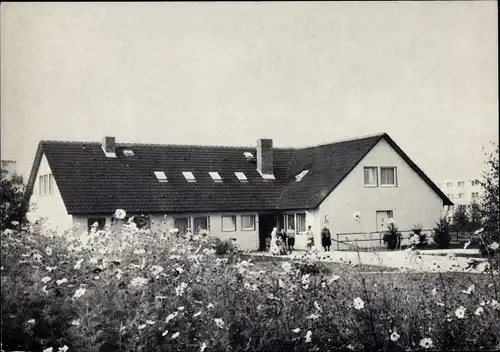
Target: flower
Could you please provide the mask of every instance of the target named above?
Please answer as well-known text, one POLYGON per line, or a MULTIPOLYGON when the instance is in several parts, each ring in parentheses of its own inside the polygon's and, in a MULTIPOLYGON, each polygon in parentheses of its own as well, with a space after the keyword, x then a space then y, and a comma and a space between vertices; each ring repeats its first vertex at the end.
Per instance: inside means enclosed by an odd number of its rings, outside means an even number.
POLYGON ((396 331, 393 331, 391 335, 390 334, 390 339, 395 342, 399 340, 400 336, 396 331))
POLYGON ((200 351, 203 352, 206 348, 207 346, 205 342, 203 342, 200 348, 200 351))
POLYGON ((42 291, 47 294, 48 294, 47 286, 46 285, 42 287, 42 291))
POLYGON ((365 304, 363 300, 359 297, 356 297, 354 300, 354 308, 358 310, 359 310, 363 309, 365 304))
POLYGON ((323 311, 322 310, 317 301, 314 301, 314 305, 317 311, 319 312, 323 311))
POLYGON ((474 232, 474 235, 477 235, 483 232, 484 230, 484 228, 481 228, 479 229, 474 232))
POLYGON ((292 330, 294 333, 298 333, 302 330, 300 328, 296 328, 292 330))
POLYGON ((80 325, 80 321, 78 320, 72 320, 70 324, 74 326, 78 326, 80 325))
POLYGON ((292 267, 290 263, 288 262, 283 262, 281 266, 285 273, 289 273, 291 271, 292 267))
POLYGON ((139 325, 138 328, 140 330, 144 329, 144 327, 145 329, 147 325, 145 324, 141 324, 143 325, 139 325))
POLYGON ((86 293, 86 289, 84 288, 81 288, 77 289, 73 297, 76 299, 82 296, 86 293))
POLYGON ((145 254, 147 252, 143 249, 135 249, 133 253, 137 255, 145 254))
POLYGON ((150 320, 146 320, 146 324, 150 325, 154 325, 155 323, 155 321, 150 320))
POLYGON ((43 352, 53 352, 53 347, 50 347, 45 349, 44 348, 43 352))
POLYGON ((186 283, 182 282, 182 283, 178 285, 175 289, 176 296, 182 296, 184 294, 185 290, 186 289, 188 285, 186 283))
POLYGON ((201 315, 203 313, 200 311, 196 313, 192 316, 195 318, 201 315))
POLYGON ((57 266, 52 267, 48 266, 45 267, 47 271, 51 272, 57 268, 57 266))
POLYGON ((470 247, 471 241, 470 239, 469 241, 468 241, 465 243, 463 248, 466 249, 468 248, 469 245, 470 247))
POLYGON ((490 304, 492 308, 497 309, 499 309, 500 307, 500 305, 498 301, 493 299, 490 304))
POLYGON ((28 324, 35 324, 35 319, 31 319, 26 322, 28 324))
POLYGON ((224 327, 224 321, 220 318, 215 318, 214 320, 217 326, 217 327, 222 328, 224 327))
POLYGON ((45 284, 52 280, 50 277, 46 276, 47 277, 43 277, 41 280, 42 283, 45 284))
POLYGON ((142 287, 148 283, 148 279, 147 279, 143 277, 136 277, 131 281, 131 285, 134 287, 142 287))
POLYGON ((171 339, 176 339, 180 334, 180 332, 178 332, 174 333, 171 337, 171 339))
POLYGON ((58 351, 59 352, 66 352, 70 349, 69 348, 67 345, 63 345, 65 346, 59 348, 58 351))
POLYGON ((302 284, 305 288, 307 288, 310 282, 310 274, 304 274, 301 280, 302 284))
POLYGON ((420 243, 420 239, 418 235, 415 234, 410 237, 410 242, 415 245, 420 243))
POLYGON ((460 319, 463 319, 465 316, 465 308, 462 306, 461 306, 455 310, 455 316, 460 319))
POLYGON ((207 309, 211 309, 215 307, 214 306, 212 303, 210 303, 207 305, 207 309))
POLYGON ((82 262, 83 264, 84 259, 80 259, 75 263, 74 268, 74 270, 76 270, 80 269, 82 262))
POLYGON ((65 278, 58 280, 56 280, 56 283, 58 286, 64 283, 66 283, 69 281, 65 278))
POLYGON ((495 250, 499 249, 500 246, 498 242, 495 242, 491 243, 488 247, 493 250, 495 250))
POLYGON ((467 289, 468 290, 462 290, 462 292, 469 295, 474 291, 475 285, 474 284, 470 285, 467 289))
POLYGON ((330 284, 340 279, 340 276, 338 275, 331 275, 333 276, 329 279, 328 284, 330 284))
POLYGON ((52 248, 51 247, 47 247, 45 251, 45 253, 49 256, 51 256, 53 252, 52 248))
POLYGON ((312 314, 308 316, 307 315, 306 319, 310 319, 314 320, 319 318, 319 315, 317 314, 312 314))
POLYGON ((311 342, 312 333, 309 329, 309 332, 308 330, 305 336, 305 342, 307 343, 311 342))
POLYGON ((14 227, 15 226, 19 225, 19 222, 14 220, 15 221, 11 221, 11 223, 14 227))
POLYGON ((178 313, 176 312, 169 314, 166 319, 165 323, 169 323, 168 322, 176 317, 177 317, 178 313))
POLYGON ((157 276, 158 275, 164 270, 162 266, 157 265, 154 265, 151 267, 151 271, 154 276, 157 276))
POLYGON ((437 289, 435 287, 434 290, 433 288, 431 292, 434 297, 437 293, 437 289))
POLYGON ((478 307, 475 311, 474 315, 475 314, 477 316, 481 315, 484 311, 484 308, 482 307, 478 307))
POLYGON ((126 214, 125 210, 121 209, 117 209, 114 214, 114 217, 119 220, 123 220, 126 216, 126 214))
POLYGON ((432 339, 428 338, 424 338, 420 340, 419 345, 424 348, 427 349, 431 348, 433 347, 433 343, 432 339))
POLYGON ((184 306, 180 306, 176 309, 179 311, 184 311, 185 307, 184 306))
POLYGON ((165 330, 162 334, 162 336, 166 336, 167 335, 169 331, 167 330, 165 330))

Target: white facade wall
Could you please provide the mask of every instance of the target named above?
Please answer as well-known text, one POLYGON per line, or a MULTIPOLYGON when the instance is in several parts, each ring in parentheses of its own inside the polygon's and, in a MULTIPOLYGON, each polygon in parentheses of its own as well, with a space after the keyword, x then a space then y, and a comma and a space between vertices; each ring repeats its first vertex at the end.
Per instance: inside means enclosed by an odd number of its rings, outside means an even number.
MULTIPOLYGON (((385 140, 381 140, 324 201, 319 207, 317 214, 319 225, 319 230, 315 231, 316 241, 320 241, 320 233, 325 217, 329 220, 328 226, 334 239, 337 233, 350 233, 373 232, 377 231, 376 211, 391 210, 399 230, 411 230, 415 224, 420 223, 424 229, 431 229, 443 214, 443 201, 431 188, 399 155, 385 140), (364 180, 364 166, 391 167, 397 167, 397 187, 381 187, 379 174, 379 187, 365 187, 364 180), (357 222, 353 214, 360 211, 361 221, 357 222)), ((332 249, 336 248, 336 243, 332 242, 332 249)))

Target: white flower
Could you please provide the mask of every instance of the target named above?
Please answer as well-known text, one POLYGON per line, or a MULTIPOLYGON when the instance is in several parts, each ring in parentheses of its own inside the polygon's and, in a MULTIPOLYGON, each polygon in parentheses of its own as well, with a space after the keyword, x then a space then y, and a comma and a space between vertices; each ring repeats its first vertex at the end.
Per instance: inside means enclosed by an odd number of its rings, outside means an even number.
POLYGON ((215 318, 214 320, 217 326, 217 327, 222 328, 224 327, 224 321, 220 318, 215 318))
POLYGON ((474 291, 475 287, 475 285, 473 284, 471 285, 466 289, 468 290, 462 290, 462 292, 469 295, 474 291))
POLYGON ((134 287, 142 287, 148 283, 148 279, 147 279, 143 277, 137 277, 133 279, 132 278, 131 285, 134 287))
POLYGON ((69 348, 67 345, 63 345, 65 346, 59 348, 58 351, 59 352, 66 352, 70 349, 69 348))
POLYGON ((312 314, 308 316, 307 315, 306 319, 310 319, 314 320, 319 318, 319 315, 317 314, 312 314))
POLYGON ((477 235, 483 232, 484 230, 484 228, 481 228, 479 229, 474 232, 474 235, 477 235))
POLYGON ((437 289, 435 287, 434 290, 433 288, 431 292, 434 297, 437 293, 437 289))
POLYGON ((48 293, 47 286, 46 285, 42 287, 42 292, 46 293, 47 295, 48 293))
POLYGON ((141 255, 146 253, 147 252, 143 249, 135 249, 133 253, 137 255, 141 255))
POLYGON ((44 348, 43 352, 53 352, 53 347, 50 347, 45 349, 44 348))
POLYGON ((423 338, 422 340, 421 338, 419 345, 424 348, 427 349, 431 348, 433 347, 433 343, 432 339, 428 338, 423 338))
POLYGON ((122 220, 126 217, 126 213, 125 210, 121 209, 117 209, 114 214, 114 217, 117 219, 122 220))
POLYGON ((178 313, 179 312, 176 312, 169 314, 167 317, 165 322, 168 323, 168 322, 176 317, 177 317, 178 313))
POLYGON ((11 223, 14 227, 15 226, 19 225, 19 222, 14 220, 15 221, 11 221, 11 223))
POLYGON ((83 264, 84 259, 79 259, 74 266, 74 270, 76 270, 80 269, 82 262, 83 264))
POLYGON ((497 250, 500 246, 498 242, 494 242, 490 244, 489 247, 489 248, 493 250, 497 250))
POLYGON ((179 231, 179 229, 177 228, 175 228, 173 229, 174 233, 178 233, 179 231))
POLYGON ((201 315, 203 313, 200 311, 196 313, 192 316, 195 318, 201 315))
POLYGON ((171 337, 171 339, 176 339, 180 334, 181 333, 178 332, 174 333, 171 337))
POLYGON ((139 325, 138 328, 140 330, 144 329, 144 327, 145 329, 147 325, 145 324, 141 324, 143 325, 139 325))
POLYGON ((475 314, 477 316, 481 315, 484 311, 484 308, 482 307, 478 307, 475 311, 474 315, 475 314))
POLYGON ((309 332, 308 330, 305 336, 305 342, 307 343, 311 342, 312 333, 309 329, 309 332))
POLYGON ((182 283, 178 285, 175 289, 176 296, 182 296, 184 294, 185 290, 186 289, 188 285, 186 283, 182 282, 182 283))
POLYGON ((285 285, 282 279, 279 279, 278 282, 278 284, 280 288, 284 288, 285 286, 285 285))
POLYGON ((50 277, 46 276, 47 277, 43 277, 41 280, 42 283, 45 284, 52 280, 50 277))
POLYGON ((114 272, 116 272, 116 277, 119 281, 120 280, 123 274, 123 271, 120 269, 118 269, 114 272))
POLYGON ((500 307, 500 305, 498 301, 493 299, 490 304, 492 308, 497 309, 499 309, 500 307))
POLYGON ((56 280, 56 284, 59 286, 60 285, 68 282, 69 281, 65 278, 58 280, 56 280))
POLYGON ((185 309, 185 307, 184 306, 180 306, 176 309, 179 311, 184 311, 185 309))
POLYGON ((49 256, 51 256, 53 252, 52 248, 51 247, 47 247, 45 251, 45 253, 49 256))
POLYGON ((336 281, 340 279, 340 276, 338 275, 331 275, 333 276, 329 279, 328 284, 331 284, 336 281))
POLYGON ((146 320, 146 324, 150 325, 154 325, 155 323, 155 321, 150 320, 146 320))
POLYGON ((301 281, 303 286, 307 289, 309 285, 310 281, 310 274, 304 274, 301 281))
POLYGON ((391 335, 390 334, 390 339, 395 342, 399 340, 400 336, 396 331, 393 331, 391 335))
POLYGON ((57 266, 52 267, 48 266, 45 267, 47 271, 51 272, 57 268, 57 266))
POLYGON ((455 314, 457 318, 462 319, 465 317, 465 308, 462 306, 461 306, 455 310, 455 314))
POLYGON ((359 297, 356 297, 354 300, 354 308, 358 310, 359 310, 363 309, 365 304, 363 300, 359 297))
POLYGON ((162 334, 162 336, 166 336, 167 335, 169 331, 167 330, 165 330, 162 334))
POLYGON ((207 305, 207 309, 211 309, 215 307, 214 306, 212 303, 210 303, 207 305))
POLYGON ((353 350, 354 350, 354 347, 350 344, 346 346, 348 348, 346 349, 353 350))
POLYGON ((289 273, 291 271, 292 267, 290 263, 288 262, 283 262, 282 265, 281 265, 285 273, 289 273))
POLYGON ((314 301, 314 305, 316 309, 318 312, 322 312, 322 310, 317 301, 314 301))
POLYGON ((35 319, 31 319, 27 321, 27 324, 35 324, 35 319))
POLYGON ((151 267, 151 271, 154 276, 157 276, 158 275, 164 270, 162 266, 156 265, 155 265, 151 267))
POLYGON ((203 352, 206 348, 207 346, 205 342, 203 342, 200 348, 200 351, 203 352))
POLYGON ((78 320, 72 320, 70 324, 74 326, 78 326, 80 325, 80 321, 78 320))
POLYGON ((72 296, 76 299, 82 296, 86 293, 86 289, 84 288, 80 288, 78 289, 77 289, 74 295, 72 296))
POLYGON ((415 234, 410 237, 410 243, 415 245, 420 243, 420 238, 419 236, 415 234))
POLYGON ((463 248, 466 249, 468 248, 469 245, 470 247, 471 241, 470 239, 469 241, 468 241, 465 243, 463 248))
POLYGON ((98 258, 94 257, 92 258, 88 261, 92 264, 97 264, 98 262, 98 258))
POLYGON ((300 328, 296 328, 292 330, 294 333, 298 333, 302 330, 300 328))

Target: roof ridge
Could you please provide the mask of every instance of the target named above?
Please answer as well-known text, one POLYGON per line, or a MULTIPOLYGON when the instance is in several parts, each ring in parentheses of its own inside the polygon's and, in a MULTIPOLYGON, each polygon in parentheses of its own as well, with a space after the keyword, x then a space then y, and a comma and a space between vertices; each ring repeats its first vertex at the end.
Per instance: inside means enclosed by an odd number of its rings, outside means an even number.
POLYGON ((387 134, 386 132, 381 132, 379 133, 371 134, 367 135, 349 138, 342 139, 333 141, 316 144, 299 147, 295 147, 292 149, 304 149, 318 147, 345 142, 359 140, 371 138, 376 137, 380 137, 387 134))

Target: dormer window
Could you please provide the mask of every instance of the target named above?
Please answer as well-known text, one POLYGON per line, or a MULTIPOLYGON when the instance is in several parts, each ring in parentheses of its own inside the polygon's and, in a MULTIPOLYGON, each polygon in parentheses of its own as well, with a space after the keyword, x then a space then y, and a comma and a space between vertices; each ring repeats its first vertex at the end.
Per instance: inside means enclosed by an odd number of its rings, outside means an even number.
POLYGON ((134 152, 130 149, 124 149, 123 152, 124 156, 130 157, 128 156, 134 156, 134 152))
POLYGON ((189 183, 193 183, 197 181, 196 180, 192 172, 182 172, 182 173, 185 178, 189 183))
POLYGON ((221 177, 218 172, 209 172, 210 175, 213 180, 217 183, 222 183, 223 181, 221 177))
POLYGON ((164 172, 162 171, 155 171, 154 173, 158 181, 163 183, 168 182, 167 178, 164 172))
POLYGON ((246 176, 243 172, 236 172, 234 173, 240 182, 248 182, 248 180, 246 176))
POLYGON ((302 172, 295 176, 296 182, 300 182, 303 178, 309 171, 310 170, 303 170, 302 172))

